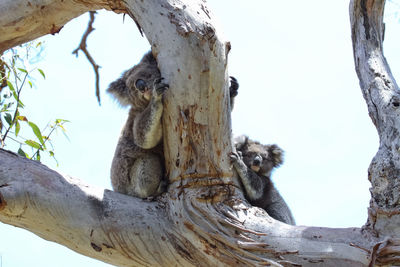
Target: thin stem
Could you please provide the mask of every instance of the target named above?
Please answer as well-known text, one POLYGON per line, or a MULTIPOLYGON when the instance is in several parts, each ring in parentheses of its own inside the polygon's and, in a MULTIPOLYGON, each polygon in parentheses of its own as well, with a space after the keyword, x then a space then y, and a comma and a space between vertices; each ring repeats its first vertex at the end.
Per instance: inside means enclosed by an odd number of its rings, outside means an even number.
MULTIPOLYGON (((58 125, 58 123, 56 123, 48 135, 49 136, 46 136, 44 140, 42 145, 44 146, 47 141, 49 140, 51 135, 54 131, 58 125)), ((33 156, 31 157, 33 158, 38 155, 40 149, 37 149, 37 150, 33 156)))
MULTIPOLYGON (((26 144, 16 139, 9 136, 8 138, 16 142, 17 143, 19 143, 21 145, 26 145, 26 144)), ((27 140, 25 138, 19 137, 21 138, 27 140)))
POLYGON ((5 141, 6 138, 10 130, 14 124, 15 124, 19 108, 20 93, 21 93, 22 87, 23 87, 25 82, 28 75, 28 73, 26 73, 24 77, 23 81, 18 91, 18 88, 17 91, 17 97, 16 101, 17 103, 13 118, 13 119, 10 125, 7 129, 1 141, 2 141, 2 148, 4 147, 5 141))

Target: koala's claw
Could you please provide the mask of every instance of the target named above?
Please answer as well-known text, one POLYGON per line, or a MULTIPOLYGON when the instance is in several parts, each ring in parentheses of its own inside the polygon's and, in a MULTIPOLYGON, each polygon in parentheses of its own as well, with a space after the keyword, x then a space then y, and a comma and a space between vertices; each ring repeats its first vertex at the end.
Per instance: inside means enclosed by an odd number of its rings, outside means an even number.
POLYGON ((242 160, 242 155, 241 151, 235 151, 237 152, 233 152, 230 154, 230 158, 232 162, 237 162, 241 160, 242 160))
POLYGON ((230 76, 230 88, 229 86, 230 97, 234 97, 238 95, 239 84, 236 78, 232 76, 230 76))
POLYGON ((155 85, 161 82, 164 78, 162 77, 155 79, 153 83, 153 85, 155 85))
POLYGON ((165 78, 161 77, 154 80, 153 85, 154 90, 156 91, 157 95, 162 95, 169 87, 169 85, 165 83, 160 82, 165 78))

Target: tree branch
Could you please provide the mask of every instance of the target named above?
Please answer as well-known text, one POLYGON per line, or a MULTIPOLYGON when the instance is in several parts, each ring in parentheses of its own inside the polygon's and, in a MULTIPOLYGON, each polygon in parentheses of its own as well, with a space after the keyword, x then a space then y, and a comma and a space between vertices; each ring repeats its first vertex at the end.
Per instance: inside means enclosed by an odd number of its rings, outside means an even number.
POLYGON ((77 58, 79 50, 83 50, 82 51, 86 56, 89 61, 93 67, 95 73, 96 83, 95 81, 95 85, 96 91, 95 89, 97 99, 100 106, 101 101, 100 100, 99 77, 99 73, 98 70, 100 67, 94 60, 87 49, 87 45, 86 44, 88 35, 94 30, 93 26, 92 26, 94 21, 96 12, 94 11, 90 11, 89 14, 90 14, 90 18, 87 29, 82 37, 81 41, 78 47, 72 53, 76 55, 77 58))
MULTIPOLYGON (((211 199, 203 193, 203 199, 199 199, 199 193, 205 189, 186 190, 179 199, 167 194, 155 202, 148 202, 121 194, 87 185, 81 180, 62 175, 37 162, 26 159, 5 150, 0 150, 0 221, 9 224, 26 229, 47 240, 59 243, 81 254, 120 266, 140 265, 145 266, 171 266, 177 263, 187 266, 208 266, 212 263, 235 264, 235 266, 257 266, 263 262, 277 266, 291 262, 305 266, 319 262, 327 264, 341 262, 366 265, 368 262, 370 243, 358 228, 336 229, 285 225, 272 219, 258 208, 250 208, 246 202, 240 202, 240 190, 223 202, 211 199), (183 203, 186 209, 180 209, 183 203)), ((214 191, 217 195, 222 186, 213 186, 214 191)), ((177 189, 173 184, 170 190, 177 189)))
POLYGON ((87 12, 104 8, 110 10, 115 10, 115 12, 125 12, 120 1, 94 0, 60 1, 56 0, 40 1, 16 0, 1 0, 0 5, 0 54, 4 51, 15 46, 37 38, 47 34, 53 34, 58 33, 67 22, 87 12))
POLYGON ((383 54, 382 46, 384 31, 383 16, 385 0, 352 0, 350 6, 350 14, 352 29, 353 50, 356 70, 360 81, 360 86, 368 107, 369 114, 378 132, 380 139, 379 150, 372 161, 369 170, 369 179, 372 185, 371 192, 372 198, 370 204, 368 221, 366 226, 380 236, 400 236, 400 195, 399 191, 400 185, 400 144, 399 137, 400 129, 400 90, 392 74, 389 66, 383 54))
POLYGON ((134 262, 144 265, 150 265, 158 260, 145 260, 148 253, 155 255, 159 254, 159 249, 167 249, 161 233, 171 226, 165 215, 165 211, 162 202, 147 202, 110 191, 88 186, 83 181, 59 174, 41 164, 21 157, 15 154, 4 150, 0 150, 0 221, 9 224, 26 229, 49 241, 56 242, 87 256, 120 266, 129 266, 134 262), (160 247, 147 247, 151 242, 156 242, 160 247), (20 172, 21 168, 25 168, 25 172, 20 172))

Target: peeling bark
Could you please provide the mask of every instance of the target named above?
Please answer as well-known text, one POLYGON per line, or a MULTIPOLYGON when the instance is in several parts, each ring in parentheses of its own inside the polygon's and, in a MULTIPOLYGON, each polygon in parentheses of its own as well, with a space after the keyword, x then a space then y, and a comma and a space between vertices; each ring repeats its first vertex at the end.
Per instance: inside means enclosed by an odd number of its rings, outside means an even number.
POLYGON ((231 167, 228 154, 232 151, 228 87, 227 60, 230 44, 222 39, 214 25, 212 13, 208 10, 204 1, 143 1, 139 0, 111 1, 42 1, 35 1, 8 0, 0 2, 0 51, 48 33, 54 33, 68 21, 88 10, 103 8, 128 13, 147 37, 157 58, 161 72, 170 86, 165 98, 163 122, 164 146, 167 170, 170 184, 167 192, 153 202, 149 202, 90 186, 77 179, 61 175, 38 163, 25 159, 0 149, 0 221, 29 230, 41 237, 68 247, 79 253, 119 266, 258 266, 262 265, 283 266, 358 266, 396 264, 399 253, 398 228, 398 167, 398 110, 400 103, 397 86, 382 54, 382 20, 384 1, 356 0, 351 2, 350 9, 356 68, 370 115, 379 132, 381 146, 370 167, 369 178, 372 183, 372 196, 369 220, 364 228, 339 229, 286 225, 271 218, 263 210, 251 207, 244 198, 236 176, 231 167))

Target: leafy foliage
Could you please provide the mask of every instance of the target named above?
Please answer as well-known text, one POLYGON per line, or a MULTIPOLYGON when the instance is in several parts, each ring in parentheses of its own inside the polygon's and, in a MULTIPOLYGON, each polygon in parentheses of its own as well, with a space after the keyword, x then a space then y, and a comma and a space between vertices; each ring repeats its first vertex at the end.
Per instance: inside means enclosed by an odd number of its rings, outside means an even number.
POLYGON ((5 147, 11 142, 17 145, 17 153, 22 156, 32 159, 40 161, 42 152, 46 153, 57 161, 54 156, 54 148, 52 143, 50 137, 55 131, 60 130, 65 134, 64 124, 69 121, 61 119, 56 119, 41 130, 37 124, 30 120, 23 113, 25 106, 21 100, 21 91, 28 86, 34 88, 35 75, 40 75, 44 80, 46 77, 44 71, 36 67, 30 67, 30 63, 40 59, 40 54, 43 49, 41 42, 35 44, 31 42, 4 52, 0 58, 0 136, 1 148, 5 147), (20 135, 21 127, 31 129, 32 134, 28 137, 24 137, 20 135), (25 151, 30 148, 30 153, 25 151))

